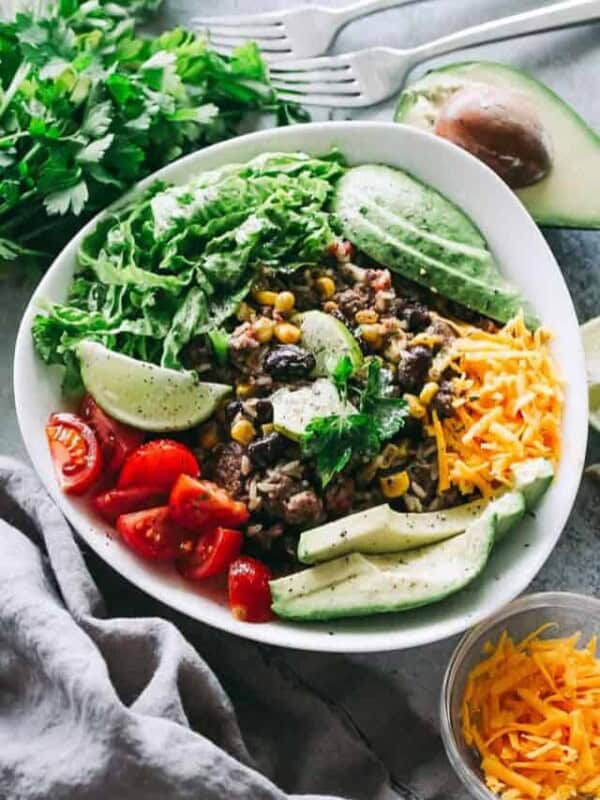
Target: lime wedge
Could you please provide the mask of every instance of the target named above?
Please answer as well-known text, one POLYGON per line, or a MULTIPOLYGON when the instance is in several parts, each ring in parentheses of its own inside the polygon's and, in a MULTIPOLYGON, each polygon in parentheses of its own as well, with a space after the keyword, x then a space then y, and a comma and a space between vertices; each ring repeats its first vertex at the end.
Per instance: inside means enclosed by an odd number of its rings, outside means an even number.
POLYGON ((356 409, 349 403, 341 400, 334 384, 326 379, 319 379, 311 385, 295 390, 284 388, 278 390, 271 397, 273 409, 273 424, 276 431, 294 440, 300 440, 308 424, 317 417, 325 417, 333 415, 342 416, 355 413, 356 409))
POLYGON ((316 364, 313 374, 318 377, 323 377, 331 375, 338 361, 345 356, 349 356, 356 371, 362 365, 363 357, 358 342, 347 327, 341 322, 329 314, 316 310, 311 310, 296 316, 294 320, 301 328, 301 346, 315 356, 316 364))
POLYGON ((600 317, 594 317, 580 327, 586 360, 589 397, 589 422, 595 430, 600 431, 600 317))
POLYGON ((168 369, 146 362, 139 361, 112 351, 94 341, 84 340, 76 347, 80 362, 82 379, 85 387, 102 409, 119 421, 147 431, 175 431, 190 428, 211 416, 221 399, 231 392, 231 387, 227 385, 201 382, 195 372, 168 369))

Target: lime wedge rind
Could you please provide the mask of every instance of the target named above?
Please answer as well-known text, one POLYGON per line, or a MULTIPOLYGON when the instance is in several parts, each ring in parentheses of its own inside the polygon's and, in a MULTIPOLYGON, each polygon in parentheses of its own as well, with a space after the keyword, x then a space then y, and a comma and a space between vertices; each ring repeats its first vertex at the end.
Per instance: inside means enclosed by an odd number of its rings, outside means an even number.
POLYGON ((224 384, 201 382, 195 372, 167 369, 151 363, 139 361, 108 349, 99 343, 84 339, 77 347, 77 354, 80 361, 82 379, 85 387, 104 411, 120 421, 140 429, 153 432, 168 432, 188 429, 206 420, 213 414, 221 400, 231 392, 231 387, 224 384))

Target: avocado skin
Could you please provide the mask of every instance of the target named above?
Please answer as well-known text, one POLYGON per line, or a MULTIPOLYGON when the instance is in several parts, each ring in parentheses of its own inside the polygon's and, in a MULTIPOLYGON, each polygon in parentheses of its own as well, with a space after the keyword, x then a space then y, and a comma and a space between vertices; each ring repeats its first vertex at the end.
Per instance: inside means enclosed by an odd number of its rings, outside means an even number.
POLYGON ((452 62, 430 71, 405 89, 400 95, 394 117, 394 121, 430 130, 430 126, 416 123, 413 118, 414 109, 420 94, 430 90, 437 91, 449 79, 470 83, 476 82, 510 88, 523 93, 533 102, 552 141, 553 166, 549 174, 537 183, 515 192, 535 219, 541 226, 600 229, 600 193, 596 190, 600 180, 600 137, 573 108, 547 86, 523 70, 491 61, 452 62))
POLYGON ((524 308, 527 324, 535 328, 537 321, 516 289, 504 281, 482 235, 471 221, 455 206, 435 190, 402 171, 379 165, 367 165, 349 169, 338 184, 334 201, 334 209, 344 236, 376 261, 412 280, 472 310, 501 322, 506 322, 524 308))

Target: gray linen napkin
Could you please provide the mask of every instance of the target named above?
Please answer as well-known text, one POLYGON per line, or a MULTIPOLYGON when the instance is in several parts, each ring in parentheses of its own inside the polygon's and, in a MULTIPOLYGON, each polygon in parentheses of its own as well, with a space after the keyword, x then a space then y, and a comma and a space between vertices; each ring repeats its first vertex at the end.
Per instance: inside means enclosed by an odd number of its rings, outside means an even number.
MULTIPOLYGON (((31 470, 12 459, 0 458, 0 553, 0 797, 4 800, 101 800, 105 798, 225 800, 283 800, 289 796, 259 772, 244 743, 231 702, 211 669, 171 623, 159 618, 105 618, 103 602, 68 525, 31 470)), ((263 768, 288 787, 301 791, 332 786, 352 797, 379 800, 413 797, 408 791, 390 789, 387 773, 347 720, 295 679, 268 650, 249 643, 235 652, 241 668, 235 673, 254 741, 267 749, 256 754, 263 768), (279 741, 274 752, 268 752, 275 724, 279 741)), ((205 641, 213 657, 222 660, 218 651, 227 644, 222 634, 206 630, 205 641)))

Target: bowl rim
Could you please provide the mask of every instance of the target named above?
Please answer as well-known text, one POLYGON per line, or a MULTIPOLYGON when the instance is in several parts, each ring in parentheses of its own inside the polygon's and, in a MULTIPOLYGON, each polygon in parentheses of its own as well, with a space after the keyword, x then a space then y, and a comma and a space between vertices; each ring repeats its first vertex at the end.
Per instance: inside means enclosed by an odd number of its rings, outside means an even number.
POLYGON ((523 611, 552 608, 576 608, 583 611, 590 609, 600 613, 600 599, 594 597, 573 592, 549 591, 520 596, 466 632, 455 648, 448 663, 443 679, 439 703, 440 732, 445 751, 451 766, 469 792, 479 800, 499 800, 499 796, 487 788, 481 779, 480 775, 466 764, 459 751, 452 723, 450 707, 456 685, 456 674, 464 659, 472 650, 478 639, 497 624, 509 620, 523 611))
MULTIPOLYGON (((154 180, 165 179, 180 183, 190 170, 215 169, 210 160, 223 164, 239 160, 238 152, 256 147, 259 153, 269 149, 292 152, 303 147, 292 143, 295 136, 308 136, 307 151, 315 152, 314 140, 321 135, 344 149, 344 135, 352 129, 361 139, 370 135, 397 137, 403 146, 417 146, 456 170, 460 165, 479 191, 487 184, 489 192, 498 199, 503 194, 503 203, 527 230, 527 236, 552 263, 556 272, 552 277, 565 292, 565 317, 571 326, 577 322, 569 293, 555 258, 541 233, 516 196, 491 170, 468 153, 438 137, 399 123, 375 121, 343 121, 310 123, 260 131, 235 138, 192 153, 163 168, 137 184, 124 195, 89 221, 63 249, 38 285, 23 315, 17 337, 13 367, 15 402, 18 421, 28 454, 46 489, 86 543, 115 570, 139 588, 174 609, 206 624, 255 641, 294 649, 325 652, 362 653, 406 649, 442 640, 459 633, 482 620, 523 591, 548 558, 561 534, 575 499, 583 466, 587 439, 587 413, 584 421, 580 418, 587 407, 587 396, 578 392, 576 400, 580 413, 570 415, 578 433, 571 445, 569 486, 563 488, 551 535, 546 544, 537 546, 526 568, 516 575, 502 596, 451 614, 451 618, 427 624, 436 626, 433 631, 419 625, 409 626, 381 624, 352 630, 354 620, 301 624, 280 620, 259 626, 211 618, 191 611, 186 602, 174 597, 170 588, 149 569, 138 572, 98 542, 97 535, 101 527, 83 516, 67 496, 58 490, 54 479, 45 477, 46 458, 37 454, 33 436, 28 430, 29 419, 24 407, 30 390, 24 365, 31 348, 30 327, 37 299, 52 282, 53 277, 74 255, 79 244, 103 216, 110 213, 149 186, 154 180), (351 624, 338 626, 338 622, 351 624)), ((585 377, 582 346, 573 340, 573 360, 582 388, 585 377)), ((398 614, 367 618, 373 620, 397 619, 398 614)), ((475 224, 481 222, 472 211, 475 224)), ((432 187, 441 189, 431 180, 432 187)))

